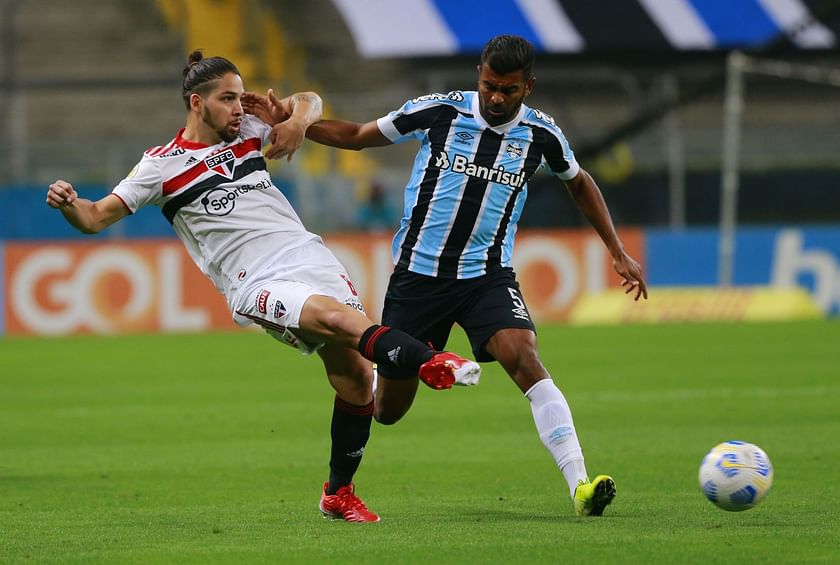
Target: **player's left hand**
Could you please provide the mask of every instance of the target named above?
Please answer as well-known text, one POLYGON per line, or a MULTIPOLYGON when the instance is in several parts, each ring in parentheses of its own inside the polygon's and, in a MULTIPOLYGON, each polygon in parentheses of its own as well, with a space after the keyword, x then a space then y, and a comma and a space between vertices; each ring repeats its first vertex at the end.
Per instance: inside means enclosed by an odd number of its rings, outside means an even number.
POLYGON ((638 301, 641 297, 648 298, 648 292, 641 265, 626 253, 622 253, 619 257, 614 259, 613 264, 614 269, 622 278, 621 284, 625 289, 625 294, 629 294, 635 291, 634 301, 638 301))

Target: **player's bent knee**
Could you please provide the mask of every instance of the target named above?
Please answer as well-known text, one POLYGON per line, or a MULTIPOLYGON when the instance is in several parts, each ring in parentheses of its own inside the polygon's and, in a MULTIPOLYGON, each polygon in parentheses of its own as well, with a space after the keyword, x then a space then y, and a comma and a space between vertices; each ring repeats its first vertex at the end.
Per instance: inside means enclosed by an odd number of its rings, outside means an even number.
POLYGON ((342 310, 329 309, 322 312, 320 317, 320 321, 328 332, 337 336, 342 337, 347 333, 345 329, 345 320, 346 312, 342 310))
POLYGON ((519 357, 519 365, 527 371, 537 373, 542 372, 544 368, 536 348, 526 348, 519 357))
POLYGON ((542 363, 535 348, 526 348, 504 359, 497 359, 502 365, 507 373, 523 392, 525 392, 538 382, 546 378, 550 378, 549 374, 542 363))
POLYGON ((385 409, 381 409, 378 405, 374 411, 374 418, 377 423, 384 425, 392 425, 400 421, 407 411, 407 409, 399 411, 385 409))
POLYGON ((395 389, 391 388, 384 395, 382 390, 377 390, 377 397, 375 402, 374 417, 377 422, 384 425, 391 425, 397 423, 409 410, 413 403, 414 395, 410 389, 406 390, 395 389))
POLYGON ((510 372, 533 372, 543 367, 536 348, 524 346, 523 347, 506 349, 490 353, 510 372))

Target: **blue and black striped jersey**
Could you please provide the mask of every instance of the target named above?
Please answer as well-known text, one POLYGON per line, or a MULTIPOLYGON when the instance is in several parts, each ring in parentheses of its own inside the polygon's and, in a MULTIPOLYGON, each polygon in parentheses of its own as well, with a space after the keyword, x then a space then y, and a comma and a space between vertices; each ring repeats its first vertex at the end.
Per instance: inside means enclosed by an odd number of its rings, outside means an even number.
POLYGON ((473 91, 454 91, 447 94, 432 94, 413 99, 377 121, 380 131, 394 143, 417 139, 422 141, 406 188, 403 217, 392 244, 394 265, 420 274, 449 279, 473 278, 510 265, 517 225, 527 196, 527 182, 540 166, 564 181, 577 176, 579 166, 567 141, 550 116, 523 104, 514 120, 499 126, 490 126, 480 115, 478 93, 473 91))

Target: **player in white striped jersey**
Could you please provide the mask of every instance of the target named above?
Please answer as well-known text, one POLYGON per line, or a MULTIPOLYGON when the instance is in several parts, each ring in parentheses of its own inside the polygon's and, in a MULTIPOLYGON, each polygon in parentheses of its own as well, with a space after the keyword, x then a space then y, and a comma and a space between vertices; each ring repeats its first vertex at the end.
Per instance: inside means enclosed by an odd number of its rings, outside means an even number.
POLYGON ((352 479, 362 459, 373 416, 381 417, 372 398, 373 360, 394 379, 420 379, 435 389, 449 388, 454 384, 477 384, 480 366, 449 352, 438 352, 404 332, 371 323, 345 270, 318 236, 306 230, 288 201, 272 182, 261 150, 271 141, 268 157, 290 157, 303 142, 306 129, 320 118, 321 99, 313 93, 298 93, 278 102, 271 120, 278 123, 273 128, 243 112, 241 99, 244 89, 239 72, 231 62, 221 57, 206 58, 196 50, 184 71, 182 94, 187 112, 186 125, 170 143, 147 150, 134 170, 104 198, 95 202, 78 197, 71 184, 60 179, 48 187, 47 204, 61 211, 67 221, 84 233, 95 233, 147 205, 158 205, 197 265, 224 295, 238 325, 259 324, 273 337, 306 353, 318 352, 335 393, 331 432, 332 440, 329 480, 323 486, 319 507, 324 516, 355 522, 374 522, 380 520, 355 494, 352 479))
MULTIPOLYGON (((326 145, 357 150, 415 139, 421 142, 406 189, 404 214, 392 246, 395 267, 386 295, 382 322, 443 348, 455 322, 466 331, 478 361, 499 361, 528 399, 539 436, 564 475, 578 515, 600 515, 615 493, 613 479, 603 474, 590 481, 568 403, 537 355, 536 333, 511 265, 516 226, 527 196, 527 181, 541 167, 564 183, 577 205, 602 238, 628 293, 648 297, 641 266, 624 251, 601 193, 593 179, 578 164, 566 138, 550 116, 523 103, 534 87, 532 45, 520 37, 503 35, 490 40, 481 55, 477 91, 460 91, 416 97, 385 117, 363 124, 337 120, 324 120, 307 129, 307 137, 326 145)), ((399 390, 388 409, 390 419, 399 419, 410 407, 418 384, 414 382, 383 382, 381 386, 399 390)), ((262 116, 277 102, 274 98, 248 94, 245 108, 262 116)))

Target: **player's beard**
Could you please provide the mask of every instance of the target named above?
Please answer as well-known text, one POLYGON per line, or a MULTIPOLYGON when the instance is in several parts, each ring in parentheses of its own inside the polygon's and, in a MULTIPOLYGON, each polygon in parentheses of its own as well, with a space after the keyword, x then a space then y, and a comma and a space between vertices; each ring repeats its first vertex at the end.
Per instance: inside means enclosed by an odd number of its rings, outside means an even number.
POLYGON ((206 125, 210 127, 224 142, 229 143, 233 142, 238 136, 239 132, 238 128, 234 130, 226 125, 219 127, 213 120, 211 114, 207 108, 205 107, 202 114, 202 119, 206 125))
MULTIPOLYGON (((508 112, 498 116, 492 115, 488 112, 491 106, 485 103, 483 105, 483 116, 489 125, 496 126, 504 124, 509 122, 516 116, 520 109, 525 97, 522 96, 519 101, 511 106, 508 112)), ((499 107, 491 107, 495 110, 504 109, 499 107)))

